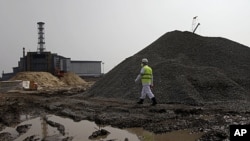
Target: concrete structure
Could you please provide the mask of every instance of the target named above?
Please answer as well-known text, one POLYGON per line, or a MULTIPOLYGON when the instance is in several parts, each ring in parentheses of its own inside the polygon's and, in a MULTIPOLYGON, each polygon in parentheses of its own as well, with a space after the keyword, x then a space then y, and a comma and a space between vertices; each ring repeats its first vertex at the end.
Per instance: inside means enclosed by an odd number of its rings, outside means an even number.
POLYGON ((23 71, 40 71, 51 72, 53 75, 57 69, 58 70, 66 72, 70 70, 70 58, 66 58, 62 56, 55 54, 50 53, 52 52, 27 52, 27 56, 23 56, 18 63, 18 67, 14 67, 13 70, 14 74, 15 73, 23 71))
POLYGON ((45 44, 44 29, 44 24, 46 23, 42 22, 39 22, 37 23, 38 27, 38 45, 37 52, 40 53, 44 52, 45 50, 45 44))
POLYGON ((25 48, 23 48, 23 55, 20 59, 18 63, 18 67, 14 67, 13 69, 13 73, 2 73, 2 80, 7 80, 17 73, 19 72, 30 71, 38 71, 49 72, 55 75, 58 75, 58 72, 68 72, 70 71, 75 73, 82 77, 97 77, 102 75, 101 68, 102 61, 74 61, 69 58, 64 57, 51 52, 45 51, 44 25, 46 23, 40 22, 38 22, 38 43, 37 52, 27 52, 27 55, 25 55, 25 48))
POLYGON ((82 77, 85 76, 92 76, 97 77, 101 75, 101 63, 103 62, 99 61, 71 61, 70 67, 70 71, 75 73, 82 77))

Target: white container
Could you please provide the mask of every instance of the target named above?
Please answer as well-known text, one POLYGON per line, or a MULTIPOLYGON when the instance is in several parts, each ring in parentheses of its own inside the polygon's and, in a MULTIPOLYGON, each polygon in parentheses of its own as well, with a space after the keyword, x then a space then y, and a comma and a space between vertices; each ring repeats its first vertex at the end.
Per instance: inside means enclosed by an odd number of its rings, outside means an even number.
POLYGON ((23 81, 22 83, 22 87, 25 89, 30 89, 30 81, 23 81))

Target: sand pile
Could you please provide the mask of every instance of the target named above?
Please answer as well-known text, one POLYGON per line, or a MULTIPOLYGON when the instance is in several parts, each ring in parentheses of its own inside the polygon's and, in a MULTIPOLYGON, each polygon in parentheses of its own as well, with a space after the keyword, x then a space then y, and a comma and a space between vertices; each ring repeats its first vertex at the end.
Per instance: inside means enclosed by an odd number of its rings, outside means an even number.
POLYGON ((63 77, 60 78, 60 79, 56 77, 50 73, 46 72, 22 72, 18 73, 13 77, 9 80, 18 80, 29 81, 33 81, 37 83, 39 87, 48 87, 55 88, 65 86, 76 86, 81 85, 81 86, 86 84, 86 82, 78 76, 76 74, 69 72, 70 73, 65 73, 63 77))
POLYGON ((51 74, 52 73, 44 72, 21 72, 19 73, 18 73, 13 77, 9 80, 18 80, 29 81, 33 81, 37 83, 39 85, 37 86, 44 87, 56 87, 65 86, 65 83, 61 81, 56 77, 51 74))
POLYGON ((72 86, 73 84, 73 86, 82 85, 87 85, 87 82, 85 81, 77 75, 76 74, 72 72, 67 72, 69 73, 65 73, 63 77, 60 78, 61 81, 68 85, 72 86))
POLYGON ((141 59, 145 57, 149 59, 149 65, 153 68, 154 74, 154 87, 153 91, 160 103, 173 103, 198 104, 202 104, 208 102, 225 101, 244 100, 249 99, 250 93, 250 48, 235 42, 223 38, 215 37, 204 37, 188 32, 173 31, 164 35, 147 47, 134 55, 126 59, 118 65, 94 85, 89 91, 89 96, 94 96, 116 98, 135 100, 140 96, 140 85, 133 83, 140 70, 140 65, 141 59))

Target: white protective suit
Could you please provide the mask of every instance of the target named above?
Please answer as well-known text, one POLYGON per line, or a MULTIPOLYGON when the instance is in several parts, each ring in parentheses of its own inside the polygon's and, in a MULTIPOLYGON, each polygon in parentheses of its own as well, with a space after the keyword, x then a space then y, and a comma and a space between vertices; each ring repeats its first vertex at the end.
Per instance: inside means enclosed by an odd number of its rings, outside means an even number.
MULTIPOLYGON (((152 78, 150 83, 143 83, 142 86, 141 96, 140 99, 145 99, 147 95, 151 100, 152 97, 153 99, 154 95, 151 90, 151 86, 153 86, 153 76, 152 74, 152 78)), ((135 82, 140 82, 141 78, 141 77, 145 72, 144 67, 142 67, 140 71, 140 75, 139 73, 137 77, 135 80, 135 82)))

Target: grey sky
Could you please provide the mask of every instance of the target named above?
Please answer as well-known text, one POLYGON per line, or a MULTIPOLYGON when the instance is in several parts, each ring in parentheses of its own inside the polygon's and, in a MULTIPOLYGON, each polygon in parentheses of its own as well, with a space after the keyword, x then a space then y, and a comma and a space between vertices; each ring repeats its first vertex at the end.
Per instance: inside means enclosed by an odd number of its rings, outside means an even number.
POLYGON ((22 48, 25 47, 27 51, 37 51, 37 22, 45 22, 45 34, 46 50, 76 60, 93 60, 105 62, 105 72, 110 70, 126 58, 133 55, 150 44, 165 33, 175 30, 190 31, 192 26, 192 20, 194 16, 198 16, 197 22, 202 23, 196 33, 203 36, 224 37, 250 47, 250 18, 250 0, 0 0, 0 71, 12 72, 12 67, 16 67, 18 61, 22 55, 22 48))

